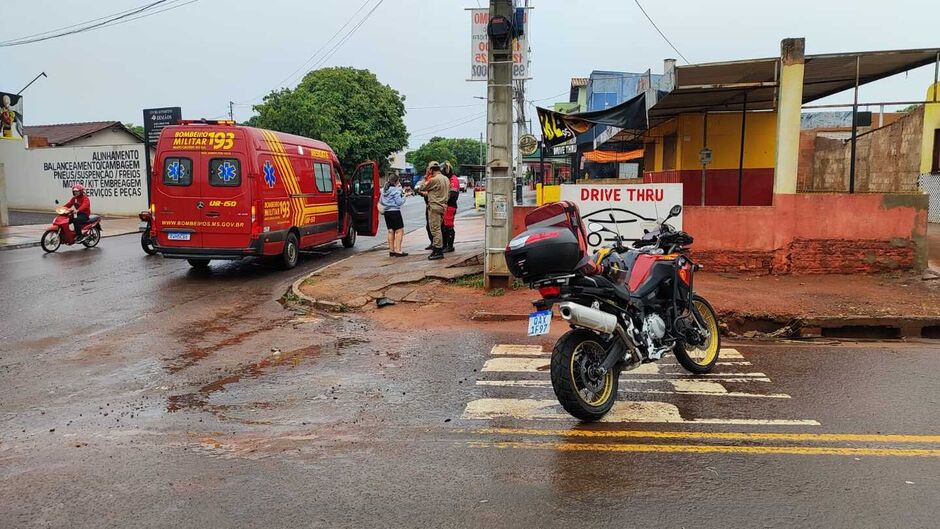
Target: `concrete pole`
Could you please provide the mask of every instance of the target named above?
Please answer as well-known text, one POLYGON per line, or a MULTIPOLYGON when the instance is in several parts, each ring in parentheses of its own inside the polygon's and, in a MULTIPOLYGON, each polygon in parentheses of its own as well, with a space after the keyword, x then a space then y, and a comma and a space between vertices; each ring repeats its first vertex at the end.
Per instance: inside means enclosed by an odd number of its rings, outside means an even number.
POLYGON ((4 164, 0 163, 0 226, 8 226, 9 224, 8 206, 6 188, 5 169, 4 164))
POLYGON ((804 74, 804 60, 805 38, 789 38, 781 41, 781 54, 778 93, 774 194, 795 194, 797 187, 797 171, 799 155, 800 123, 804 74))
MULTIPOLYGON (((488 53, 487 159, 486 171, 487 183, 484 277, 484 288, 488 290, 496 288, 507 288, 512 282, 505 259, 504 250, 511 236, 513 212, 513 194, 512 155, 513 133, 512 46, 505 50, 496 50, 491 38, 488 53)), ((513 20, 513 4, 504 0, 490 0, 489 10, 490 20, 499 15, 513 20)))

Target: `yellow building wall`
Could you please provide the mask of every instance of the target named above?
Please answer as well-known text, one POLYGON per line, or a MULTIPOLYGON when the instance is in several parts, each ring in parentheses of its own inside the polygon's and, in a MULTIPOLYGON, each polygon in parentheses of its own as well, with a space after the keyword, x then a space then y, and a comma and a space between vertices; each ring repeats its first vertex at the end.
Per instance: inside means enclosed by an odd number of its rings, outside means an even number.
MULTIPOLYGON (((932 161, 934 134, 934 130, 940 128, 940 103, 936 104, 928 104, 924 105, 924 121, 921 154, 921 158, 920 171, 922 175, 930 172, 932 168, 932 161)), ((927 88, 926 101, 933 101, 935 92, 940 91, 940 82, 927 88)), ((940 102, 940 93, 938 93, 937 98, 940 102)))
MULTIPOLYGON (((701 169, 699 154, 703 147, 703 114, 697 113, 681 114, 674 120, 650 130, 648 138, 647 149, 655 142, 655 166, 644 171, 662 171, 664 166, 663 153, 663 137, 674 132, 677 134, 676 163, 676 170, 701 169)), ((735 169, 739 167, 741 123, 741 113, 709 113, 708 118, 708 138, 707 145, 712 151, 712 161, 708 169, 735 169)), ((776 112, 748 112, 745 135, 745 149, 744 168, 774 168, 776 133, 776 112)))

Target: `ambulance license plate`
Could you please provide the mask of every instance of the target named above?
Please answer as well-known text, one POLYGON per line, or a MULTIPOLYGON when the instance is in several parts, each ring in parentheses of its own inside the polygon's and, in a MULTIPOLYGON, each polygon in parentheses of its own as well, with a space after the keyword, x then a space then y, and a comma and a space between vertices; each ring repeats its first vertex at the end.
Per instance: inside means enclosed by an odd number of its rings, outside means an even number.
POLYGON ((550 332, 552 314, 551 310, 545 310, 532 313, 529 316, 528 336, 537 336, 547 334, 550 332))
POLYGON ((186 241, 190 241, 190 233, 178 232, 171 232, 167 234, 169 240, 186 241))

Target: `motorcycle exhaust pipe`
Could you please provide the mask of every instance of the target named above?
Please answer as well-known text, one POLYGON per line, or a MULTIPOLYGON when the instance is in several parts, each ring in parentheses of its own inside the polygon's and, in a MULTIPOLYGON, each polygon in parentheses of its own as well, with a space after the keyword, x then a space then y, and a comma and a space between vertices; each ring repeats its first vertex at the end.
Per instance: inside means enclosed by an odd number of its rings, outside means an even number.
POLYGON ((559 304, 560 313, 563 319, 576 326, 590 329, 603 334, 610 334, 614 332, 617 327, 617 319, 614 315, 595 309, 571 302, 564 302, 559 304))

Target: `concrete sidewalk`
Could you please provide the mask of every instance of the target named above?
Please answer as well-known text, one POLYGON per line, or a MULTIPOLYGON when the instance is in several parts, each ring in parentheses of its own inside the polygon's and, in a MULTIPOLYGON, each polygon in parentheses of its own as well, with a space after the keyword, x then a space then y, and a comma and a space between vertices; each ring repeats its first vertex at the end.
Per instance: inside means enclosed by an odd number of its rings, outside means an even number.
POLYGON ((388 298, 394 301, 425 303, 433 300, 439 283, 482 272, 483 231, 484 219, 479 213, 457 217, 455 224, 455 252, 446 254, 444 259, 433 261, 426 259, 430 252, 423 248, 429 244, 425 229, 415 230, 405 235, 403 249, 408 257, 390 257, 386 243, 370 251, 360 253, 321 269, 295 282, 292 291, 308 303, 330 310, 350 310, 361 309, 381 298, 388 298))
MULTIPOLYGON (((51 224, 55 217, 55 213, 48 213, 48 223, 0 227, 0 251, 39 246, 42 235, 51 224)), ((101 222, 102 232, 102 237, 109 237, 133 233, 137 233, 139 220, 137 217, 104 217, 101 222)))

